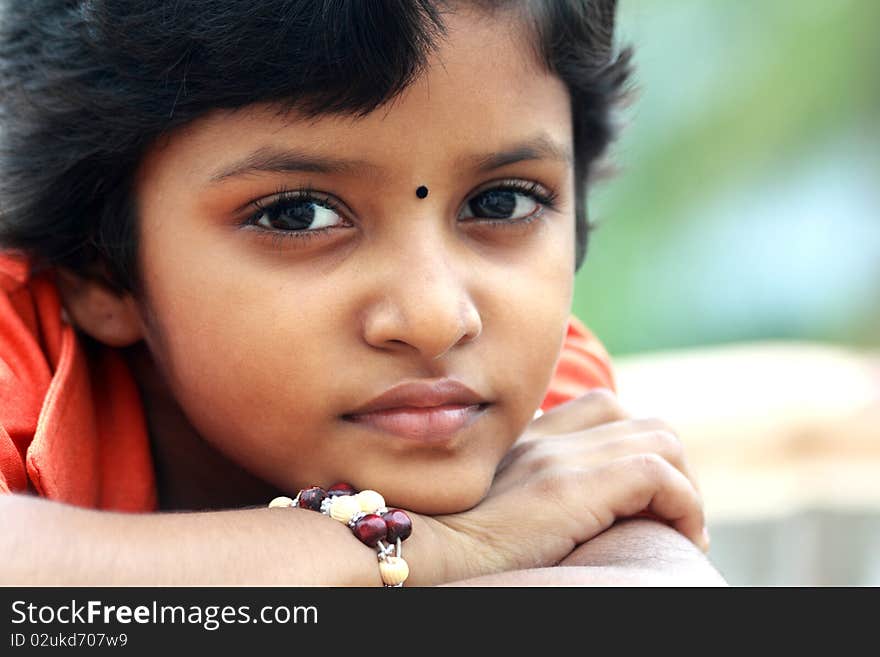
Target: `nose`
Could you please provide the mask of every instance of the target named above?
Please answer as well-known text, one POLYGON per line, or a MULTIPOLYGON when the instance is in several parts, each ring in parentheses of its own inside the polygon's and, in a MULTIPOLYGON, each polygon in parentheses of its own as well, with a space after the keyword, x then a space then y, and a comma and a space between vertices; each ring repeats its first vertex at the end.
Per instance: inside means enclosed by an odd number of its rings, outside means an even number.
POLYGON ((364 314, 363 332, 364 340, 371 346, 387 350, 415 350, 426 359, 438 360, 455 347, 475 340, 482 331, 481 315, 468 289, 465 265, 455 266, 439 253, 435 242, 432 249, 419 249, 418 255, 409 248, 405 257, 394 258, 396 265, 387 269, 388 275, 376 282, 381 288, 364 314))

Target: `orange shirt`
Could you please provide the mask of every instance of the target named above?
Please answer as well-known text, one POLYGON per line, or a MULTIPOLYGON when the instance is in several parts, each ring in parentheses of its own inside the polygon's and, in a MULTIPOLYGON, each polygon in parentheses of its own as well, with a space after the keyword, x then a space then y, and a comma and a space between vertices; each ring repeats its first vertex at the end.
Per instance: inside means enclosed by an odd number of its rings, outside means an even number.
MULTIPOLYGON (((0 252, 0 493, 25 492, 87 508, 127 511, 155 511, 157 504, 156 484, 143 408, 137 386, 122 356, 115 348, 103 347, 88 358, 72 326, 62 319, 60 298, 51 269, 32 276, 28 261, 0 252)), ((615 388, 609 358, 599 341, 572 315, 560 359, 541 408, 545 411, 596 387, 615 388)))

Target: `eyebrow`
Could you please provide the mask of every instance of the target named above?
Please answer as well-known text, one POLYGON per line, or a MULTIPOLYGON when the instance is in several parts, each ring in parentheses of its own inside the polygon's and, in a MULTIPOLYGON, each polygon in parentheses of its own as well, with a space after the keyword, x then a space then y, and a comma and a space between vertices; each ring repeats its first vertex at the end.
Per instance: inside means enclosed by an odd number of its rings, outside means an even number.
MULTIPOLYGON (((262 147, 240 160, 217 170, 210 177, 210 183, 218 183, 231 178, 265 172, 276 173, 303 172, 333 174, 367 174, 380 177, 384 169, 372 162, 356 159, 339 159, 297 150, 262 147)), ((545 132, 528 139, 505 147, 497 152, 467 155, 455 162, 459 166, 468 166, 479 174, 521 161, 552 160, 573 164, 573 156, 570 149, 555 141, 545 132)))
POLYGON ((468 156, 462 159, 460 163, 467 162, 476 171, 481 173, 490 171, 516 162, 548 159, 573 164, 573 155, 571 150, 554 140, 547 133, 542 133, 530 139, 509 146, 498 152, 486 154, 468 156))

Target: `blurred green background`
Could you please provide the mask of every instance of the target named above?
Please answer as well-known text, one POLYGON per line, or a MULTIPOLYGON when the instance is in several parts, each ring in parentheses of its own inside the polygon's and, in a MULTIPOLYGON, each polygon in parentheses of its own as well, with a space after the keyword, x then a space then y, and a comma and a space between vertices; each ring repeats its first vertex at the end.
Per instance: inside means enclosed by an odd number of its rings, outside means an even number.
POLYGON ((712 2, 701 0, 622 0, 619 16, 619 41, 635 46, 635 101, 620 114, 625 126, 611 153, 618 174, 596 185, 590 196, 590 214, 596 224, 586 261, 577 278, 574 312, 593 329, 614 355, 756 339, 809 339, 863 346, 880 346, 880 37, 880 3, 875 0, 812 0, 712 2))

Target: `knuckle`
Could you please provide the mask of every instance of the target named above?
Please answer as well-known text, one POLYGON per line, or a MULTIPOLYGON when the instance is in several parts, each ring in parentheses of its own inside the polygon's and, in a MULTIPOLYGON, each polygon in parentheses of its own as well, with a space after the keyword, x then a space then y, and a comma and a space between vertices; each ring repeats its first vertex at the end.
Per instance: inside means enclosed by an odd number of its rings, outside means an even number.
POLYGON ((667 468, 670 467, 666 460, 662 457, 655 453, 644 453, 633 456, 635 465, 649 476, 653 478, 664 478, 667 474, 667 468))
POLYGON ((619 408, 619 402, 616 395, 610 390, 606 388, 596 388, 589 391, 578 399, 585 405, 595 405, 605 410, 615 410, 619 408))
POLYGON ((656 430, 651 432, 651 439, 657 446, 659 451, 676 456, 680 456, 683 452, 683 444, 677 435, 667 430, 656 430))
POLYGON ((622 406, 616 394, 611 390, 604 388, 594 388, 575 400, 574 411, 583 415, 584 419, 588 419, 590 426, 606 423, 627 420, 629 415, 622 406))

